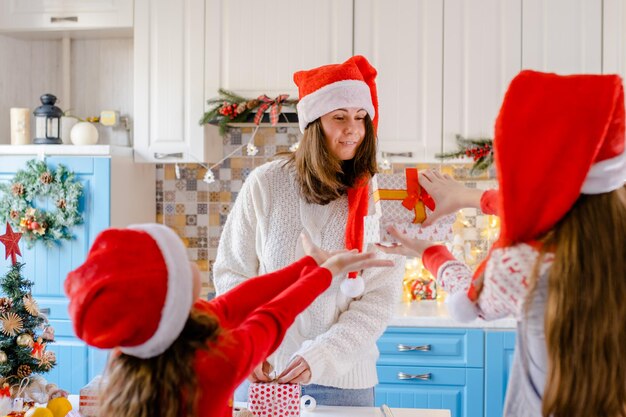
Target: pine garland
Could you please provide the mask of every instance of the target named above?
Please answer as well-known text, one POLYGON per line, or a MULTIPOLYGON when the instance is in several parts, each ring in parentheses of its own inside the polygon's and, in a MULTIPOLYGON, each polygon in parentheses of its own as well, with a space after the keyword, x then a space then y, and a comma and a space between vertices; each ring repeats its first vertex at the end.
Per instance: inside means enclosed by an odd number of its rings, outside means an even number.
POLYGON ((436 154, 435 157, 442 159, 453 159, 465 157, 470 157, 473 159, 474 163, 470 171, 472 175, 480 173, 488 169, 494 163, 493 154, 493 140, 488 138, 464 138, 460 135, 456 135, 455 139, 457 143, 458 149, 457 151, 436 154))
POLYGON ((33 373, 46 373, 56 365, 56 360, 52 352, 45 352, 45 346, 53 341, 47 339, 43 341, 36 333, 38 329, 42 329, 47 322, 46 318, 41 315, 34 316, 27 311, 24 300, 29 298, 33 282, 26 279, 22 276, 23 263, 18 262, 11 266, 10 270, 0 281, 0 286, 4 295, 11 302, 6 304, 11 306, 4 314, 11 313, 16 314, 22 321, 22 329, 17 336, 10 336, 0 331, 0 351, 6 354, 7 360, 0 363, 0 378, 12 385, 19 384, 19 380, 25 377, 29 370, 33 373), (19 337, 27 334, 36 343, 43 343, 41 358, 34 354, 33 344, 21 346, 17 341, 19 337))
MULTIPOLYGON (((199 123, 202 125, 217 121, 219 128, 219 133, 223 136, 226 132, 229 123, 243 123, 248 119, 249 115, 258 111, 259 107, 263 105, 262 96, 256 99, 245 98, 225 89, 218 89, 219 97, 207 100, 207 104, 212 107, 206 112, 205 112, 199 123)), ((299 100, 288 100, 281 101, 282 105, 295 107, 299 100)))
POLYGON ((72 239, 71 227, 82 223, 82 217, 78 209, 79 202, 83 189, 82 184, 76 180, 75 174, 59 163, 55 171, 51 171, 44 161, 30 160, 27 164, 26 169, 18 171, 10 183, 0 183, 0 191, 2 195, 0 202, 0 222, 8 222, 22 233, 29 248, 33 246, 35 242, 41 240, 49 246, 62 239, 72 239), (36 199, 48 197, 56 209, 49 211, 33 207, 36 199))

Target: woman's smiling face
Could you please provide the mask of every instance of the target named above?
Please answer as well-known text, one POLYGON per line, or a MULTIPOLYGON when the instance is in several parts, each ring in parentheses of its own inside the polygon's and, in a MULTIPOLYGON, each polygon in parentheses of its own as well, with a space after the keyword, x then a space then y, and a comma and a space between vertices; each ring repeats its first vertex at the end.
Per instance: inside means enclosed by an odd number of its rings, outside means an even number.
POLYGON ((344 161, 354 158, 357 148, 363 140, 365 135, 365 119, 367 112, 361 108, 339 108, 324 115, 320 118, 324 135, 328 149, 338 158, 344 161))

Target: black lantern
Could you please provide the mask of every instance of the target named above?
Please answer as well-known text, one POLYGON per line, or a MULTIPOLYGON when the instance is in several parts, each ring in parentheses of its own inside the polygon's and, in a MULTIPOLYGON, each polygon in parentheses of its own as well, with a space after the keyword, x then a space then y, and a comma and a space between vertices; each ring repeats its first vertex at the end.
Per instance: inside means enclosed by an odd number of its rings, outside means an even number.
POLYGON ((54 105, 57 99, 53 94, 45 94, 40 97, 42 105, 36 108, 33 113, 35 117, 36 132, 36 136, 32 142, 36 144, 61 144, 62 142, 60 137, 61 127, 60 125, 63 114, 62 110, 54 105))

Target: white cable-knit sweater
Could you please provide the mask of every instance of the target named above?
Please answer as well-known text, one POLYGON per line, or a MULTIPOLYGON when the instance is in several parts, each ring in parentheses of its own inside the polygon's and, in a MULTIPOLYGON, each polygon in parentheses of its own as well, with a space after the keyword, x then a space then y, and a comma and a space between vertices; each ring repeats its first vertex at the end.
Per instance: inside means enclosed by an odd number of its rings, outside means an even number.
MULTIPOLYGON (((284 165, 284 159, 265 164, 254 170, 246 180, 229 215, 222 234, 213 270, 214 282, 218 294, 223 293, 249 278, 282 268, 303 256, 299 235, 304 229, 308 232, 313 242, 326 251, 345 248, 345 231, 348 209, 346 196, 325 205, 308 204, 300 196, 293 171, 284 165)), ((404 258, 381 255, 396 260, 394 267, 364 271, 365 293, 360 299, 349 299, 340 292, 339 286, 344 277, 334 277, 330 288, 315 300, 297 319, 286 335, 282 344, 269 360, 279 373, 283 370, 294 355, 301 355, 309 365, 312 375, 310 383, 349 389, 369 388, 377 384, 376 363, 378 351, 375 343, 384 330, 400 299, 402 277, 404 270, 404 258)))

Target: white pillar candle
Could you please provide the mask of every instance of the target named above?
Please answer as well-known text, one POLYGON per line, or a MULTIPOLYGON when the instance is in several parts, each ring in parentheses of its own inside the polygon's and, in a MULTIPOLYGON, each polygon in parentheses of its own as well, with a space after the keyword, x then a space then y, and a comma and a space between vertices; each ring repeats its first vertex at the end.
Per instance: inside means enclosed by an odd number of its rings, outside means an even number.
POLYGON ((31 143, 30 132, 30 109, 26 108, 11 108, 10 111, 11 135, 11 145, 22 145, 31 143))

